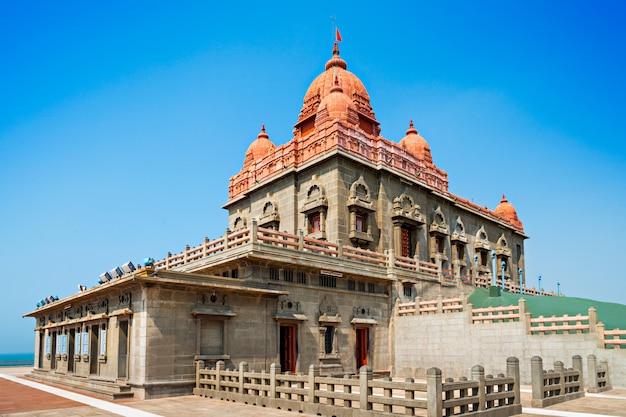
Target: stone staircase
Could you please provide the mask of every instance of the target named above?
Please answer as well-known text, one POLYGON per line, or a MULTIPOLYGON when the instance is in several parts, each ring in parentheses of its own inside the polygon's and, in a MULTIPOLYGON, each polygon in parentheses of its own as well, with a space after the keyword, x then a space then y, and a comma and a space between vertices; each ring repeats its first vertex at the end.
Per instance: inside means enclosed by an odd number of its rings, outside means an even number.
POLYGON ((57 385, 62 387, 84 392, 86 394, 108 400, 114 400, 131 398, 135 395, 125 381, 119 380, 115 382, 101 380, 64 374, 65 375, 56 374, 53 372, 41 371, 36 369, 31 373, 24 376, 27 378, 39 382, 57 385))

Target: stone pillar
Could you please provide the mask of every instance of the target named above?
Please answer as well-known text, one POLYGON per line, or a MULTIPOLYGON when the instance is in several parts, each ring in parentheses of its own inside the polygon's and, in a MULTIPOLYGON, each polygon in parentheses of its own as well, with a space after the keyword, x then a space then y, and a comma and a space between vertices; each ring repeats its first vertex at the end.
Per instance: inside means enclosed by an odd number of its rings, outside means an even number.
POLYGON ((250 240, 252 244, 256 244, 258 241, 258 224, 256 219, 252 219, 250 231, 250 240))
POLYGON ((601 322, 596 325, 596 327, 597 347, 601 349, 605 349, 605 325, 601 322))
POLYGON ((208 244, 210 241, 208 237, 206 237, 204 238, 203 247, 203 258, 207 256, 207 248, 208 244))
POLYGON ((519 359, 515 357, 508 357, 507 360, 507 368, 506 373, 507 377, 511 377, 514 378, 514 385, 513 389, 515 394, 515 396, 513 404, 516 405, 521 404, 520 387, 520 378, 519 359))
POLYGON ((369 398, 372 394, 372 389, 369 385, 369 381, 372 380, 372 368, 363 365, 360 369, 359 379, 360 385, 360 397, 359 401, 361 410, 372 410, 372 404, 369 400, 369 398))
POLYGON ((427 417, 442 417, 442 374, 440 369, 432 367, 427 370, 427 417))
POLYGON ((245 387, 246 378, 245 375, 249 370, 249 364, 246 362, 240 362, 239 369, 239 393, 242 394, 246 394, 248 393, 246 388, 245 387))
POLYGON ((343 256, 343 243, 341 239, 337 239, 337 246, 338 244, 337 252, 337 256, 338 258, 342 258, 343 256))
POLYGON ((204 369, 204 361, 200 360, 199 359, 196 363, 196 388, 201 388, 200 386, 200 382, 201 378, 200 375, 200 371, 204 369))
POLYGON ((598 384, 598 378, 597 359, 595 355, 591 354, 592 355, 588 355, 587 360, 588 365, 587 366, 589 379, 588 382, 588 392, 597 392, 598 384))
POLYGON ((319 403, 319 397, 316 396, 315 391, 319 389, 319 384, 315 380, 319 375, 319 365, 310 365, 309 369, 308 378, 309 392, 308 399, 310 403, 319 403))
POLYGON ((543 369, 542 358, 538 356, 533 356, 531 359, 531 376, 532 394, 532 398, 533 402, 538 401, 542 401, 543 397, 543 369))
POLYGON ((565 395, 565 372, 564 363, 560 361, 555 361, 554 364, 554 369, 555 373, 559 375, 559 395, 565 395))
POLYGON ((221 373, 225 370, 225 362, 223 361, 218 361, 216 364, 216 391, 221 391, 221 381, 222 377, 221 373))
POLYGON ((228 237, 230 233, 230 229, 226 228, 224 234, 224 241, 223 246, 224 244, 224 249, 227 249, 229 245, 228 242, 228 237))
POLYGON ((572 358, 572 367, 579 372, 578 384, 579 388, 578 391, 580 392, 584 392, 585 387, 583 377, 583 366, 582 357, 579 355, 574 355, 572 358))
POLYGON ((443 313, 443 304, 442 302, 443 298, 441 293, 440 293, 437 298, 437 312, 439 313, 443 313))
POLYGON ((298 232, 298 251, 303 251, 304 249, 304 233, 302 229, 299 229, 298 232))
POLYGON ((597 318, 597 312, 595 308, 591 306, 588 310, 589 323, 590 329, 590 333, 594 333, 598 332, 596 328, 598 323, 597 318))
MULTIPOLYGON (((410 400, 414 400, 415 398, 414 391, 412 390, 405 390, 405 399, 410 400)), ((410 416, 415 416, 415 408, 405 407, 405 415, 410 416)), ((411 378, 405 378, 405 383, 409 384, 413 384, 415 379, 411 378)))
POLYGON ((471 376, 473 381, 478 381, 479 385, 478 390, 478 398, 479 402, 478 411, 484 411, 486 402, 485 381, 485 377, 484 368, 479 365, 475 365, 471 370, 471 376))
POLYGON ((276 384, 276 375, 281 373, 281 368, 279 364, 273 363, 270 366, 270 387, 269 398, 270 398, 274 399, 279 397, 277 397, 276 384))

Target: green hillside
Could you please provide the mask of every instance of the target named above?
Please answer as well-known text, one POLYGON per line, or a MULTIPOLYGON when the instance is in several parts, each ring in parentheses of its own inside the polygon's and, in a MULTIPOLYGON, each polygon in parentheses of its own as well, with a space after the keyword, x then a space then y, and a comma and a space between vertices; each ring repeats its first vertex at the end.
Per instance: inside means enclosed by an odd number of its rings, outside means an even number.
POLYGON ((523 297, 526 301, 527 311, 530 312, 532 317, 538 317, 542 314, 544 317, 568 315, 573 316, 577 314, 587 315, 589 307, 594 307, 597 311, 598 317, 598 321, 603 323, 606 330, 617 328, 622 329, 626 329, 626 305, 614 303, 602 302, 594 300, 580 298, 568 297, 533 296, 516 294, 505 292, 499 297, 489 297, 489 289, 483 288, 475 288, 469 297, 469 301, 476 308, 502 306, 517 305, 520 298, 523 297))

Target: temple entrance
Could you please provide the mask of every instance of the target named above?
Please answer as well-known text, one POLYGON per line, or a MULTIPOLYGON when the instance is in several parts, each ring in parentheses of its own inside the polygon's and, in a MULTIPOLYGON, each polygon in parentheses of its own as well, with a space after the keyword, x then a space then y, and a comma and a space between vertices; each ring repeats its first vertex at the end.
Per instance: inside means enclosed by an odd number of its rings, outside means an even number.
POLYGON ((280 359, 281 371, 284 372, 296 373, 297 350, 296 349, 296 324, 280 324, 280 359))
POLYGON ((356 328, 356 341, 355 345, 356 349, 355 356, 356 354, 356 365, 357 371, 360 367, 368 365, 369 329, 367 328, 356 328))
POLYGON ((118 349, 118 378, 127 378, 127 367, 128 345, 128 334, 129 322, 125 320, 119 322, 118 349))

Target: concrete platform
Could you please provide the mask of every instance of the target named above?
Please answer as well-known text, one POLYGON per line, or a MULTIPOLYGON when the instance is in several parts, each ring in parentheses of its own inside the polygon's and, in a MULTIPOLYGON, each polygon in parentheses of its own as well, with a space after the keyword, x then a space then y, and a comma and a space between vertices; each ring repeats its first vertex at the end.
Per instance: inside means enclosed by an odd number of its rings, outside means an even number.
MULTIPOLYGON (((191 396, 187 396, 148 400, 128 400, 108 401, 25 379, 20 376, 30 372, 31 368, 0 368, 0 416, 21 417, 90 417, 113 416, 146 417, 177 417, 184 416, 211 417, 218 415, 227 415, 237 417, 264 417, 268 416, 285 417, 293 417, 299 413, 191 396)), ((541 409, 524 407, 522 417, 546 416, 579 417, 590 417, 613 416, 626 417, 626 390, 613 390, 602 394, 588 394, 583 398, 541 409)), ((530 394, 527 386, 522 392, 523 405, 530 405, 530 394)))

